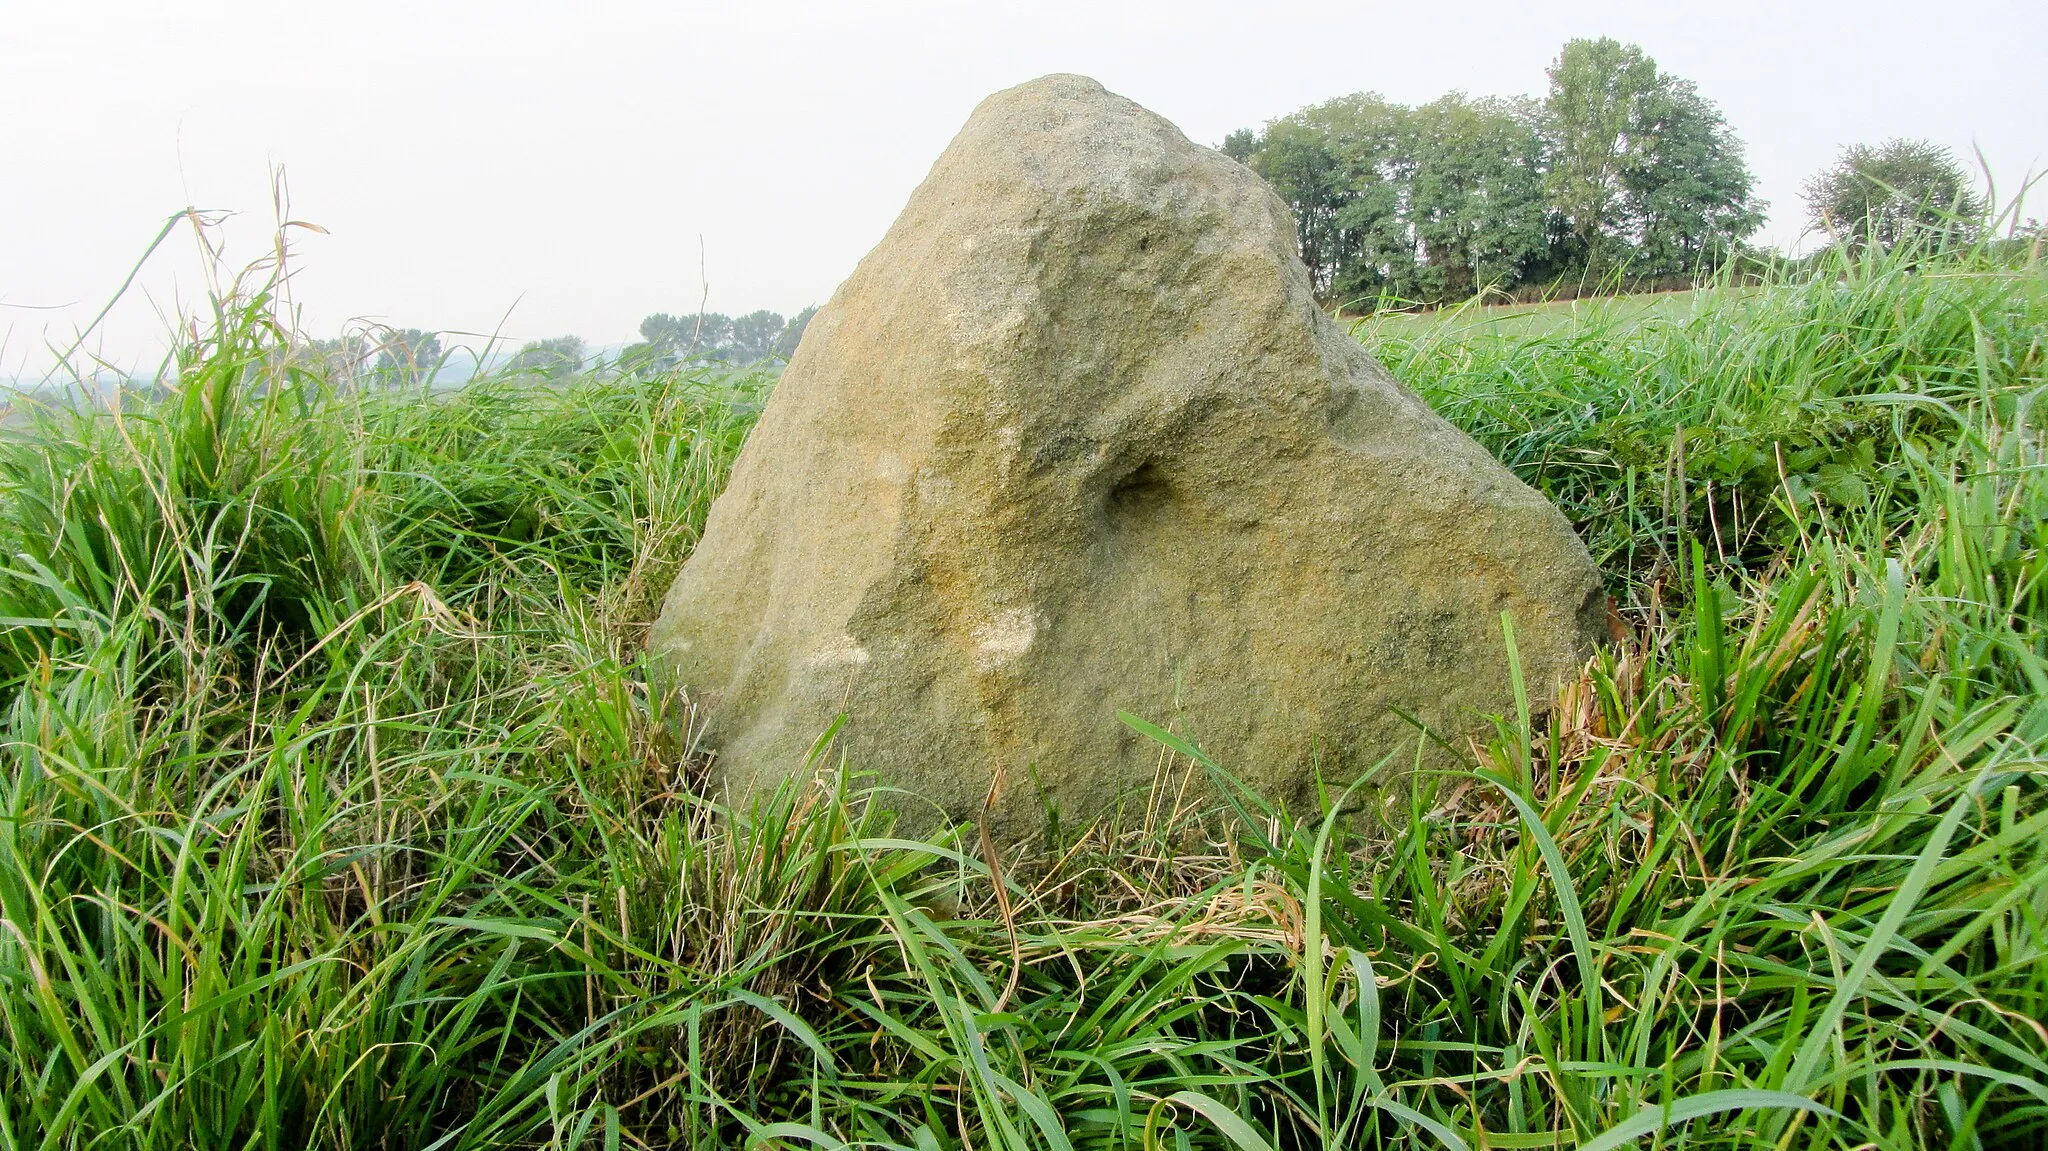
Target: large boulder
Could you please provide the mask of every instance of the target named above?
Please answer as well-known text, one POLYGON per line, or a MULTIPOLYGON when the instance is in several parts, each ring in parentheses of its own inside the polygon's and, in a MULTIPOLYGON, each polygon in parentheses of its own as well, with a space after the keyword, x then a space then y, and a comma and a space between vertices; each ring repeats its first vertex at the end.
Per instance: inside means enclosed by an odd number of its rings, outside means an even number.
POLYGON ((1512 705, 1500 616, 1510 611, 1531 690, 1540 693, 1588 656, 1604 602, 1595 565, 1557 510, 1393 379, 1316 305, 1286 206, 1246 167, 1188 140, 1166 120, 1080 76, 1048 76, 987 98, 936 163, 891 229, 811 323, 664 606, 651 645, 702 712, 719 775, 740 800, 804 768, 812 743, 844 712, 839 748, 858 766, 957 815, 977 814, 997 766, 1006 772, 1003 831, 1029 832, 1042 801, 1086 817, 1151 786, 1158 751, 1117 721, 1118 709, 1178 727, 1267 795, 1298 802, 1316 775, 1343 780, 1392 753, 1412 763, 1418 739, 1403 710, 1453 738, 1512 705))

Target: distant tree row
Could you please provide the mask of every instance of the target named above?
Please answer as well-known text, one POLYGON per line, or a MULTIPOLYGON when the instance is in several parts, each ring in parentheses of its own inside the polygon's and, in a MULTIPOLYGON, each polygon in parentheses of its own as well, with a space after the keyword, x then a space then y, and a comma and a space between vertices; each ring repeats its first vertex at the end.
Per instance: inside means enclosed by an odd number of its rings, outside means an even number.
POLYGON ((294 354, 302 361, 316 366, 329 381, 339 386, 416 384, 432 378, 446 358, 439 334, 419 329, 376 328, 365 331, 353 331, 333 339, 314 339, 303 342, 294 354))
POLYGON ((641 342, 627 346, 620 358, 623 364, 663 369, 690 362, 722 362, 737 365, 749 365, 772 359, 789 359, 817 308, 809 306, 790 319, 765 309, 737 317, 708 312, 681 316, 659 313, 644 318, 639 327, 641 342))
MULTIPOLYGON (((626 347, 618 358, 621 365, 644 370, 669 370, 686 364, 718 362, 746 366, 772 359, 788 359, 817 309, 811 306, 790 319, 767 309, 734 318, 715 313, 680 316, 658 314, 645 317, 640 326, 641 341, 626 347)), ((291 354, 300 362, 318 368, 328 380, 341 387, 415 385, 434 378, 446 357, 438 332, 383 327, 351 332, 335 339, 302 339, 291 354)), ((553 377, 572 374, 587 367, 590 356, 584 340, 575 336, 562 336, 525 343, 502 366, 506 373, 553 377)))
POLYGON ((526 343, 507 363, 505 369, 508 373, 552 376, 573 374, 584 366, 587 358, 586 346, 581 338, 574 336, 562 336, 526 343))
POLYGON ((1222 149, 1263 175, 1294 211, 1304 261, 1324 302, 1367 306, 1381 296, 1429 302, 1573 276, 1681 277, 1714 267, 1734 254, 1764 220, 1743 150, 1721 113, 1690 81, 1669 75, 1639 48, 1602 38, 1569 42, 1548 70, 1550 88, 1543 98, 1473 99, 1457 92, 1420 107, 1402 106, 1369 92, 1343 97, 1228 136, 1222 149))
MULTIPOLYGON (((371 385, 375 386, 416 385, 432 379, 442 367, 447 357, 439 334, 419 329, 375 328, 364 331, 354 331, 333 339, 304 340, 295 354, 304 362, 319 366, 327 380, 341 386, 371 385)), ((584 341, 574 335, 528 342, 506 362, 505 370, 512 373, 554 375, 573 373, 583 367, 587 358, 584 341)))

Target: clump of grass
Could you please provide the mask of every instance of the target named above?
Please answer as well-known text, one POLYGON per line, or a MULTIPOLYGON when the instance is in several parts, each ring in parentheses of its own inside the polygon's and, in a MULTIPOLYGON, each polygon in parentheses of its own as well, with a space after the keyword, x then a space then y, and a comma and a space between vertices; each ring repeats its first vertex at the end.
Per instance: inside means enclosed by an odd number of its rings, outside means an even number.
POLYGON ((2048 311, 2040 270, 1963 252, 1937 262, 1869 253, 1812 280, 1706 291, 1685 316, 1583 317, 1538 330, 1383 327, 1366 338, 1434 403, 1561 502, 1606 564, 1630 633, 1554 700, 1522 698, 1460 770, 1419 775, 1411 787, 1332 789, 1308 812, 1273 806, 1184 738, 1130 717, 1161 749, 1159 801, 1122 822, 1049 829, 1047 842, 992 869, 971 829, 897 838, 878 794, 822 740, 810 774, 745 812, 714 803, 679 703, 647 687, 641 637, 771 383, 764 377, 607 371, 547 384, 487 378, 450 394, 339 390, 284 352, 272 265, 233 286, 171 369, 166 399, 113 412, 52 412, 0 439, 5 790, 0 842, 0 1145, 1041 1147, 1624 1146, 2024 1147, 2048 1136, 2048 679, 2042 619, 2048 472, 2039 417, 2048 311))

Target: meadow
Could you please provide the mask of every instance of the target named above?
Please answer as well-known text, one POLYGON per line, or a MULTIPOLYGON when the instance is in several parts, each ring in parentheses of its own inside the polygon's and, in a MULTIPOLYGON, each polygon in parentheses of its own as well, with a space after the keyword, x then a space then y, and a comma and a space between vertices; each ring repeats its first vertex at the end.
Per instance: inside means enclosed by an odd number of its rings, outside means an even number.
POLYGON ((2048 385, 2048 274, 1985 250, 1836 257, 1798 280, 1708 286, 1654 306, 1581 304, 1536 325, 1493 324, 1469 309, 1362 321, 1356 333, 1391 369, 1563 507, 1610 578, 1616 641, 1555 699, 1518 692, 1487 738, 1454 747, 1465 768, 1329 788, 1316 810, 1279 810, 1179 734, 1127 717, 1159 746, 1158 798, 1111 824, 1055 828, 992 865, 971 826, 921 840, 893 834, 886 793, 822 742, 808 779, 744 812, 719 807, 689 713, 650 683, 642 636, 773 382, 767 374, 720 371, 479 379, 444 393, 338 389, 290 349, 276 263, 251 268, 192 329, 160 402, 33 411, 0 432, 0 758, 0 1148, 588 1147, 1189 1148, 2041 1147, 2048 1139, 2048 459, 2037 404, 2048 385))

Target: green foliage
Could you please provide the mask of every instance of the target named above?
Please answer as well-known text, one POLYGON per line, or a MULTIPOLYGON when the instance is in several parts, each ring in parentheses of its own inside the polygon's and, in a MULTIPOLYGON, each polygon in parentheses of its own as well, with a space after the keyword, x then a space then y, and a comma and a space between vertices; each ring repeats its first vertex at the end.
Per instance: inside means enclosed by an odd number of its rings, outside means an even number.
POLYGON ((1355 233, 1372 226, 1352 193, 1352 183, 1345 170, 1346 162, 1317 129, 1298 123, 1277 122, 1269 127, 1249 162, 1289 206, 1296 221, 1300 255, 1319 297, 1326 299, 1356 246, 1355 233))
POLYGON ((1925 140, 1892 139, 1879 146, 1857 145, 1845 149, 1834 165, 1809 180, 1804 189, 1811 224, 1843 243, 1893 248, 1908 237, 1925 238, 1931 233, 1946 243, 1968 243, 1976 238, 1986 213, 1986 203, 1976 195, 1965 172, 1948 150, 1925 140))
POLYGON ((1483 287, 1514 285, 1535 276, 1549 255, 1551 240, 1541 177, 1543 150, 1535 109, 1522 101, 1469 100, 1455 93, 1414 110, 1411 117, 1416 163, 1410 182, 1410 214, 1423 262, 1413 289, 1399 292, 1410 298, 1436 300, 1471 298, 1483 287))
POLYGON ((552 377, 575 373, 583 367, 586 357, 585 343, 580 337, 563 336, 526 343, 511 359, 504 370, 512 374, 526 373, 552 377))
POLYGON ((1495 102, 1471 102, 1456 94, 1417 110, 1389 103, 1375 94, 1359 94, 1318 105, 1273 122, 1256 139, 1245 133, 1234 138, 1246 161, 1288 202, 1297 222, 1302 256, 1320 298, 1353 304, 1385 296, 1440 299, 1448 292, 1470 294, 1477 275, 1518 277, 1547 243, 1536 181, 1537 145, 1528 108, 1495 102))
POLYGON ((443 365, 446 357, 439 334, 415 329, 385 329, 377 329, 372 336, 378 350, 372 372, 378 381, 390 384, 417 385, 430 381, 443 365))
POLYGON ((1546 181, 1554 205, 1569 225, 1576 257, 1594 274, 1625 263, 1635 275, 1690 274, 1718 267, 1763 221, 1740 146, 1717 109, 1689 82, 1663 73, 1641 49, 1604 38, 1569 42, 1552 65, 1543 118, 1549 161, 1546 181))
POLYGON ((1369 346, 1566 510, 1610 570, 1623 638, 1554 698, 1527 685, 1463 768, 1410 776, 1405 753, 1300 813, 1267 803, 1181 734, 1127 717, 1161 752, 1163 801, 1091 827, 1056 826, 994 868, 964 834, 905 841, 823 732, 808 775, 746 811, 713 800, 690 706, 644 674, 641 632, 701 526, 768 385, 745 373, 620 371, 547 380, 499 375, 445 393, 333 388, 277 331, 267 273, 223 300, 158 397, 105 413, 54 407, 0 437, 4 705, 0 705, 0 1146, 1302 1148, 1340 1146, 2028 1147, 2048 1136, 2048 636, 2048 468, 2037 400, 2048 386, 2048 288, 2038 267, 1910 248, 1837 255, 1811 280, 1708 290, 1677 314, 1593 307, 1535 328, 1454 312, 1373 321, 1369 346))
POLYGON ((1220 147, 1221 152, 1239 162, 1248 162, 1259 148, 1258 136, 1248 129, 1238 129, 1228 134, 1220 147))
POLYGON ((817 306, 807 306, 789 319, 783 326, 769 354, 776 359, 786 361, 793 356, 807 327, 818 311, 817 306))
POLYGON ((331 339, 309 339, 301 342, 290 351, 292 356, 306 361, 310 373, 324 380, 332 387, 343 389, 361 384, 377 349, 366 332, 352 331, 331 339))
POLYGON ((1641 104, 1632 134, 1642 142, 1621 174, 1624 218, 1633 244, 1630 272, 1640 275, 1700 274, 1723 266, 1764 222, 1764 202, 1755 198, 1743 150, 1717 108, 1700 95, 1692 82, 1667 76, 1641 104))
POLYGON ((1269 123, 1259 135, 1244 129, 1228 137, 1223 150, 1263 175, 1295 212, 1303 257, 1321 299, 1349 306, 1368 306, 1378 297, 1438 303, 1563 275, 1694 276, 1722 266, 1763 222, 1741 148, 1719 112, 1691 83, 1662 73, 1640 49, 1609 40, 1569 42, 1551 69, 1545 100, 1474 100, 1456 93, 1417 108, 1403 107, 1366 92, 1313 106, 1269 123))
POLYGON ((730 324, 728 346, 731 350, 730 358, 736 363, 753 363, 766 359, 773 353, 781 339, 787 325, 783 317, 778 313, 762 310, 734 318, 730 324))
POLYGON ((1613 262, 1624 244, 1621 207, 1623 171, 1633 165, 1646 144, 1636 131, 1646 118, 1644 106, 1657 95, 1663 79, 1655 64, 1640 48, 1604 38, 1569 42, 1549 68, 1550 88, 1544 100, 1544 118, 1550 149, 1546 187, 1575 240, 1580 257, 1596 267, 1613 262))
POLYGON ((665 371, 682 364, 716 362, 745 367, 773 359, 788 360, 817 309, 810 306, 788 320, 773 311, 762 310, 735 318, 709 312, 682 316, 659 313, 645 317, 639 328, 643 342, 629 346, 621 356, 621 363, 644 370, 665 371))

